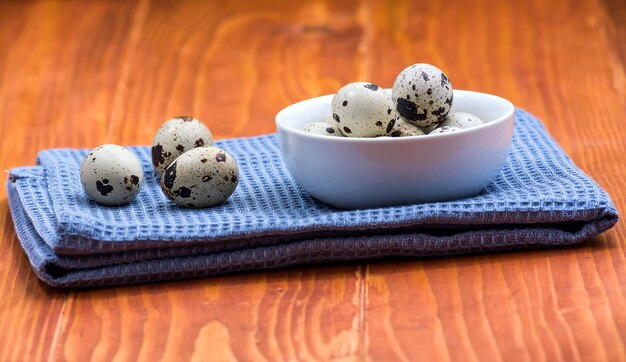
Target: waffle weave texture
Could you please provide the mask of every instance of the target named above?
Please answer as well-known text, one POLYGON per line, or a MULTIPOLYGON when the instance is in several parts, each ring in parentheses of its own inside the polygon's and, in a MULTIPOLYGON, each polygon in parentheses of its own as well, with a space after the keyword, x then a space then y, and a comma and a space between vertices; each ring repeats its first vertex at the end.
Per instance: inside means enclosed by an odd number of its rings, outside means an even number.
POLYGON ((574 165, 535 117, 518 108, 516 115, 512 146, 505 166, 493 183, 477 196, 455 201, 361 210, 339 210, 313 199, 296 184, 281 161, 275 135, 217 141, 217 145, 236 157, 240 170, 240 183, 228 202, 214 208, 195 210, 178 207, 164 197, 151 165, 149 147, 130 147, 142 162, 145 174, 145 184, 136 200, 127 206, 117 207, 100 206, 87 198, 80 184, 79 171, 82 160, 89 150, 53 149, 39 152, 37 166, 21 167, 11 170, 7 184, 10 208, 18 237, 38 277, 47 284, 60 287, 82 287, 126 284, 205 276, 242 270, 275 268, 289 265, 365 259, 392 256, 426 256, 468 253, 576 243, 605 231, 617 222, 618 214, 606 192, 574 165))

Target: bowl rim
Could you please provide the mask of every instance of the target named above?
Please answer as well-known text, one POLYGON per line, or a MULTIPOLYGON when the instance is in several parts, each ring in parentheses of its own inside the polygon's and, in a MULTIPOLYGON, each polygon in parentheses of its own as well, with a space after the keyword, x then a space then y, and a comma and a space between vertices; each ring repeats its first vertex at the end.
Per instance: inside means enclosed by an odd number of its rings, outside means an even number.
MULTIPOLYGON (((384 136, 372 137, 334 137, 306 132, 288 124, 288 120, 284 115, 288 110, 316 100, 334 96, 334 94, 329 94, 311 98, 294 103, 282 109, 276 114, 275 121, 277 129, 281 129, 295 134, 301 137, 308 137, 314 139, 325 140, 329 142, 337 142, 368 143, 391 142, 399 143, 402 142, 413 142, 431 140, 444 137, 456 137, 461 135, 474 133, 490 127, 495 127, 499 124, 507 121, 515 113, 515 107, 511 101, 502 97, 492 94, 474 91, 455 89, 453 93, 470 94, 474 94, 482 96, 494 97, 505 103, 507 109, 505 114, 493 120, 472 128, 460 129, 453 132, 437 134, 429 134, 413 136, 395 137, 384 136)), ((388 87, 385 91, 391 91, 388 87)))

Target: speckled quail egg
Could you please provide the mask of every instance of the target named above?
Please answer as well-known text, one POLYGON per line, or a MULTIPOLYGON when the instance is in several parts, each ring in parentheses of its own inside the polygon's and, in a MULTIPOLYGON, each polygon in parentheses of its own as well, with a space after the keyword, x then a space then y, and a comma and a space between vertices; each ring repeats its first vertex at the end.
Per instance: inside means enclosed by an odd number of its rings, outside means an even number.
POLYGON ((449 133, 454 132, 460 130, 460 128, 453 126, 445 126, 437 128, 429 133, 429 135, 440 134, 449 133))
POLYGON ((84 190, 90 198, 100 204, 112 206, 123 205, 132 202, 140 191, 143 183, 143 171, 141 163, 134 153, 124 147, 111 144, 106 144, 95 148, 89 152, 82 162, 80 173, 80 179, 84 190))
POLYGON ((416 136, 425 135, 425 132, 418 127, 414 125, 404 121, 399 118, 397 118, 394 126, 392 130, 387 136, 395 137, 416 136))
POLYGON ((238 183, 238 168, 235 158, 223 150, 217 147, 203 147, 192 149, 184 153, 167 167, 161 180, 161 187, 166 196, 175 203, 181 206, 195 208, 209 207, 222 203, 227 200, 234 191, 238 183))
POLYGON ((485 123, 477 116, 473 114, 465 112, 455 112, 448 115, 444 121, 439 126, 452 126, 464 129, 475 127, 485 123))
POLYGON ((450 110, 453 100, 453 90, 450 82, 447 76, 439 69, 433 65, 420 63, 407 67, 399 74, 394 83, 392 91, 392 98, 394 106, 401 118, 405 121, 420 127, 427 127, 438 124, 444 121, 450 110))
POLYGON ((304 126, 303 131, 311 133, 321 135, 331 136, 338 137, 343 137, 343 135, 336 125, 332 125, 324 122, 311 122, 304 126))
POLYGON ((189 150, 197 147, 212 146, 213 142, 212 134, 208 128, 200 121, 190 116, 179 116, 171 119, 165 122, 158 130, 153 140, 152 153, 152 161, 156 172, 160 177, 167 166, 179 156, 189 150))
POLYGON ((374 84, 365 82, 356 82, 348 84, 341 88, 333 98, 331 103, 334 123, 342 132, 346 137, 374 137, 386 135, 392 128, 395 123, 395 115, 392 102, 390 98, 383 89, 374 84))

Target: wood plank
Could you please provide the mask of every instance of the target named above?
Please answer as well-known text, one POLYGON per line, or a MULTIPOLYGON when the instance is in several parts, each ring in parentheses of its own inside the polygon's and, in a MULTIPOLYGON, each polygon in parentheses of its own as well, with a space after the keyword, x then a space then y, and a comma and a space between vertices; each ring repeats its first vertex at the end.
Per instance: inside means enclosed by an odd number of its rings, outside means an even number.
MULTIPOLYGON (((333 92, 347 82, 366 79, 388 87, 402 68, 418 61, 436 64, 447 72, 456 88, 498 93, 539 116, 576 163, 609 191, 620 209, 625 207, 626 146, 621 128, 626 112, 624 65, 624 3, 614 0, 501 2, 470 0, 460 3, 440 2, 385 1, 243 2, 174 2, 145 0, 137 2, 0 2, 0 163, 5 168, 33 163, 37 150, 52 147, 91 147, 101 143, 149 144, 156 129, 168 117, 188 113, 206 121, 217 138, 272 133, 275 111, 297 100, 333 92)), ((297 268, 258 273, 246 273, 199 280, 72 292, 53 290, 38 283, 16 239, 3 187, 0 192, 0 253, 6 260, 0 264, 0 322, 8 332, 0 334, 0 360, 152 360, 156 359, 273 360, 510 360, 626 360, 626 270, 623 246, 626 230, 622 225, 578 247, 438 259, 411 260, 297 268)))
MULTIPOLYGON (((367 269, 366 329, 366 353, 374 360, 622 360, 626 358, 626 313, 624 256, 623 243, 626 231, 621 223, 613 230, 578 247, 572 248, 390 263, 372 263, 367 269)), ((442 65, 456 89, 472 89, 500 95, 536 114, 578 165, 609 191, 619 208, 623 208, 626 171, 622 163, 626 153, 622 127, 626 112, 622 68, 613 39, 605 36, 605 14, 596 2, 510 2, 472 1, 471 5, 436 1, 428 5, 405 2, 391 3, 374 2, 371 54, 374 80, 384 85, 391 84, 398 71, 407 64, 424 62, 442 65), (377 57, 381 52, 389 56, 377 57)))
MULTIPOLYGON (((9 7, 1 13, 6 17, 0 24, 4 38, 0 39, 0 114, 3 120, 0 124, 3 139, 8 141, 0 143, 0 161, 5 169, 19 166, 33 164, 38 151, 44 148, 61 147, 79 147, 104 141, 114 102, 116 85, 121 72, 127 46, 128 34, 132 24, 135 4, 110 4, 105 1, 93 1, 88 4, 79 2, 33 2, 21 4, 10 2, 1 5, 9 7)), ((6 197, 6 190, 2 188, 0 197, 6 197)))
POLYGON ((626 68, 626 22, 623 20, 626 19, 626 2, 619 0, 600 0, 601 10, 604 14, 599 20, 603 24, 604 35, 614 48, 616 54, 610 54, 609 60, 613 69, 615 85, 624 98, 626 95, 625 91, 626 85, 626 68))
MULTIPOLYGON (((119 60, 123 58, 128 29, 131 25, 135 4, 92 1, 88 3, 78 2, 0 2, 0 120, 0 165, 5 169, 34 163, 36 154, 40 149, 52 147, 76 147, 88 142, 103 142, 110 116, 115 84, 120 72, 119 60)), ((48 288, 39 282, 19 245, 8 209, 6 190, 3 186, 0 190, 0 255, 4 256, 0 268, 0 294, 3 302, 0 306, 0 320, 4 329, 0 336, 0 361, 46 360, 56 344, 56 333, 63 325, 62 313, 71 301, 71 293, 48 288)))
POLYGON ((76 293, 72 305, 65 308, 67 319, 59 333, 56 353, 52 357, 56 360, 128 360, 151 361, 160 359, 173 360, 353 360, 358 351, 360 288, 360 271, 350 265, 291 269, 264 273, 247 273, 190 281, 88 291, 76 293))
MULTIPOLYGON (((130 61, 124 63, 105 141, 122 144, 149 144, 158 126, 169 117, 181 114, 192 114, 206 122, 217 138, 273 132, 273 117, 278 109, 300 99, 331 92, 360 73, 355 61, 342 63, 357 53, 361 30, 354 18, 355 4, 351 2, 319 2, 309 5, 297 3, 282 5, 270 1, 250 3, 153 2, 140 4, 145 10, 138 35, 131 34, 130 61)), ((204 359, 208 356, 214 360, 337 360, 354 359, 359 350, 359 330, 361 270, 357 263, 342 267, 306 268, 266 273, 254 273, 192 281, 74 293, 61 318, 53 359, 82 360, 107 360, 204 359)), ((101 139, 84 139, 83 146, 90 147, 101 139)))
POLYGON ((151 144, 156 129, 167 119, 177 115, 190 114, 204 121, 217 138, 258 135, 275 131, 274 118, 278 110, 294 102, 315 96, 331 93, 349 81, 363 77, 360 49, 363 29, 355 16, 357 6, 355 1, 318 1, 305 4, 294 2, 259 1, 255 2, 216 2, 202 4, 194 2, 180 2, 175 4, 156 2, 151 6, 132 64, 119 113, 108 131, 108 141, 126 144, 130 143, 151 144))

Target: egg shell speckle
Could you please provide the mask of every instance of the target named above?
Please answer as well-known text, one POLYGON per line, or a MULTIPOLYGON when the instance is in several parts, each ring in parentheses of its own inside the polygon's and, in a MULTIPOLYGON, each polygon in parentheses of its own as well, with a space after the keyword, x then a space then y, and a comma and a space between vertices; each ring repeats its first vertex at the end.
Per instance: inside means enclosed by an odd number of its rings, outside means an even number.
POLYGON ((429 135, 441 134, 454 132, 460 130, 460 128, 452 126, 445 126, 437 128, 429 133, 429 135))
POLYGON ((89 197, 96 202, 103 205, 116 206, 127 204, 133 201, 140 191, 143 184, 144 175, 141 163, 134 153, 124 147, 111 144, 102 145, 91 150, 83 160, 80 171, 80 179, 84 190, 89 197))
POLYGON ((236 188, 239 180, 238 168, 235 158, 223 150, 217 147, 201 147, 185 152, 167 167, 161 181, 161 187, 166 196, 175 203, 181 206, 195 208, 202 208, 217 205, 227 200, 236 188))
POLYGON ((383 89, 374 84, 365 82, 355 82, 346 85, 339 90, 333 98, 331 104, 333 115, 333 122, 341 131, 347 137, 373 137, 382 136, 390 132, 395 122, 396 113, 393 110, 393 104, 390 98, 383 89))
POLYGON ((343 137, 343 135, 337 126, 333 124, 333 125, 322 122, 311 122, 304 126, 303 131, 311 133, 321 135, 336 137, 343 137))
POLYGON ((398 118, 392 130, 388 135, 392 137, 420 136, 426 134, 420 128, 414 125, 404 121, 400 118, 398 118))
POLYGON ((194 148, 199 147, 212 146, 214 142, 210 130, 201 122, 195 118, 188 116, 179 116, 171 119, 165 122, 157 131, 153 141, 152 150, 152 162, 156 172, 160 177, 168 165, 185 152, 194 148))
POLYGON ((452 126, 457 127, 463 129, 472 128, 484 124, 484 122, 477 116, 471 113, 465 112, 454 112, 449 115, 440 125, 440 127, 445 126, 452 126))
POLYGON ((420 127, 427 127, 441 123, 446 117, 450 111, 453 100, 453 91, 452 86, 447 76, 438 68, 429 64, 415 64, 406 68, 399 74, 394 83, 392 91, 392 98, 394 106, 401 118, 405 121, 420 127))

